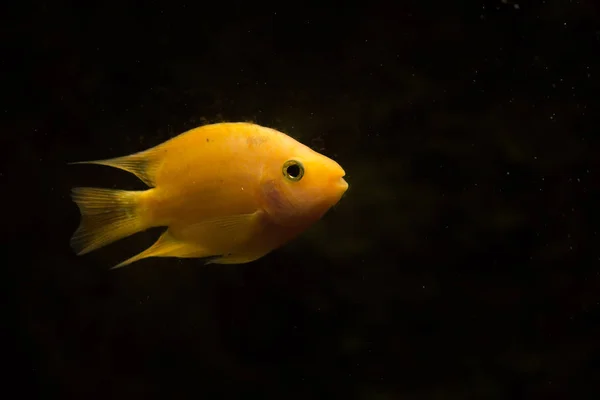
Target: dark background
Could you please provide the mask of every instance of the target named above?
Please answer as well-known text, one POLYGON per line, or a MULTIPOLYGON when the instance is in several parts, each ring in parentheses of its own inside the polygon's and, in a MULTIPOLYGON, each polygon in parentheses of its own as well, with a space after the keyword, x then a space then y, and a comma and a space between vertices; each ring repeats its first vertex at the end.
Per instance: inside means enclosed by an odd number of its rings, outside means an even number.
POLYGON ((211 398, 480 399, 555 399, 600 398, 600 257, 597 232, 600 41, 600 8, 593 1, 489 2, 412 2, 310 3, 144 2, 36 2, 2 6, 2 114, 3 293, 7 294, 5 376, 21 396, 68 399, 211 398), (124 172, 100 166, 67 166, 66 162, 114 157, 136 152, 203 123, 245 120, 280 129, 340 162, 351 188, 338 206, 297 240, 258 261, 245 265, 201 267, 197 260, 149 259, 113 272, 107 268, 151 245, 161 230, 144 232, 82 257, 75 256, 68 245, 80 217, 68 191, 76 185, 143 189, 143 184, 124 172))

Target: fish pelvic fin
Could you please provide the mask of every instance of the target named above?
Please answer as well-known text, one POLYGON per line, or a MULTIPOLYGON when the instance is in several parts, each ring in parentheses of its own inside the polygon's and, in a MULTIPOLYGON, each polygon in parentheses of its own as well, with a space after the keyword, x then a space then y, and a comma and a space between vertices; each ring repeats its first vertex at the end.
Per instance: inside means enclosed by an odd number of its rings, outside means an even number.
POLYGON ((250 255, 224 254, 226 255, 211 257, 205 261, 205 265, 216 264, 242 264, 249 263, 258 259, 262 257, 262 255, 258 256, 250 255))
POLYGON ((81 215, 81 222, 71 239, 71 246, 78 255, 82 255, 107 245, 111 243, 151 227, 143 214, 144 207, 140 207, 140 203, 147 191, 131 191, 81 187, 72 189, 72 198, 79 208, 81 215))
POLYGON ((89 161, 70 162, 69 165, 84 164, 91 164, 102 165, 120 169, 133 174, 150 187, 156 187, 156 176, 158 168, 160 165, 163 158, 159 156, 160 152, 155 148, 153 148, 148 150, 126 156, 109 159, 89 161))

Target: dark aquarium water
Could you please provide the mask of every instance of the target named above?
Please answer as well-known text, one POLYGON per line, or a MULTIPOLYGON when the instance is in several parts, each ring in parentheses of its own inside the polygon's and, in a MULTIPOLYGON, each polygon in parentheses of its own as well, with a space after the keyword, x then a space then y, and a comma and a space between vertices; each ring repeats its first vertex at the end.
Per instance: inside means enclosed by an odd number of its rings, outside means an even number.
POLYGON ((2 32, 0 128, 3 150, 0 172, 3 230, 4 352, 6 396, 43 399, 375 399, 597 399, 600 394, 600 258, 598 229, 599 173, 600 5, 590 0, 443 2, 409 0, 396 2, 334 3, 176 2, 12 2, 2 7, 2 32), (226 121, 248 121, 279 130, 340 163, 350 186, 342 200, 319 221, 288 244, 249 264, 205 265, 197 259, 149 258, 114 271, 109 268, 151 246, 165 228, 153 228, 78 257, 68 243, 81 218, 69 190, 79 186, 140 190, 147 187, 133 175, 109 167, 67 163, 116 157, 145 150, 196 126, 226 121))

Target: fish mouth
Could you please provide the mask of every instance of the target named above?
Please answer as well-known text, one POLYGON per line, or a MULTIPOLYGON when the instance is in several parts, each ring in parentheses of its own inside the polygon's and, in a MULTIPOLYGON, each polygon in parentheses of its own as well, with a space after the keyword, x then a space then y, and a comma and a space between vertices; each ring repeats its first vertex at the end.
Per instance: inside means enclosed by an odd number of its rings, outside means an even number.
POLYGON ((338 185, 344 192, 349 188, 349 184, 347 182, 344 178, 343 176, 339 178, 338 185))
POLYGON ((346 181, 343 176, 338 178, 338 180, 334 183, 336 189, 335 192, 332 208, 335 208, 339 203, 346 195, 349 188, 349 184, 346 181))
POLYGON ((341 177, 340 177, 336 180, 334 180, 334 182, 333 186, 335 189, 336 196, 338 202, 345 195, 349 187, 349 185, 342 175, 341 177))

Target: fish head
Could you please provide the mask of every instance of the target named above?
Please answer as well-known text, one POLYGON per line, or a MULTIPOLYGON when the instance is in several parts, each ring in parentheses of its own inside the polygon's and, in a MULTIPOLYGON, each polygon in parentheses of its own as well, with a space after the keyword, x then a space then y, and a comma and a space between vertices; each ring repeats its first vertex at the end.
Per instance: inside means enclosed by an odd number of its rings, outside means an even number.
POLYGON ((309 225, 319 219, 333 206, 338 203, 348 188, 348 184, 344 179, 345 171, 337 162, 297 142, 295 146, 289 146, 289 151, 275 152, 269 154, 268 161, 264 167, 262 183, 263 208, 276 224, 286 226, 304 226, 309 225))

